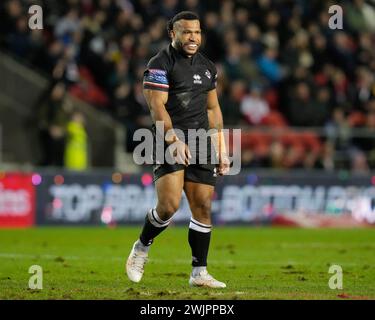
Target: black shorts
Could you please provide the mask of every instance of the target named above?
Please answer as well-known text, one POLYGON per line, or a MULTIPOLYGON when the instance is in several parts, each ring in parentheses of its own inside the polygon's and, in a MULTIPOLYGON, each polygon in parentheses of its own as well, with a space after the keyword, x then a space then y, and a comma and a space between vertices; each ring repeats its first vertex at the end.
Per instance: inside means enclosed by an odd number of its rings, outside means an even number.
POLYGON ((216 170, 216 165, 208 163, 209 164, 192 164, 187 166, 180 164, 170 164, 166 163, 164 164, 160 164, 154 165, 153 172, 154 182, 159 178, 167 174, 181 170, 184 170, 184 181, 190 181, 215 186, 217 177, 216 170))
MULTIPOLYGON (((183 132, 185 136, 179 136, 180 140, 184 139, 189 145, 190 150, 195 161, 188 166, 180 164, 169 164, 164 158, 157 162, 156 151, 156 147, 157 143, 155 126, 153 126, 153 134, 154 138, 153 149, 153 169, 154 183, 159 178, 167 174, 184 169, 184 180, 215 186, 217 177, 216 170, 217 172, 216 163, 211 161, 211 155, 209 151, 211 148, 211 142, 209 138, 206 145, 207 149, 207 153, 204 156, 205 161, 203 163, 199 163, 200 146, 197 140, 188 141, 187 132, 183 132)), ((160 146, 164 153, 168 146, 164 141, 164 138, 159 140, 160 146)))

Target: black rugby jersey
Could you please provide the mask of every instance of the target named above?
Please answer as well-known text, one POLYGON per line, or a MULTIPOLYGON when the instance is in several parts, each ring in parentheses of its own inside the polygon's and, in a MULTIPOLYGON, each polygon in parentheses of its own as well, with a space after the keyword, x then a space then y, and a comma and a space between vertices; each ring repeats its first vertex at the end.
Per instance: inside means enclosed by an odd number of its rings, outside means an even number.
POLYGON ((186 131, 188 129, 197 129, 201 128, 208 130, 209 128, 207 110, 207 92, 216 88, 217 73, 215 65, 202 54, 198 52, 189 58, 180 53, 170 44, 170 45, 151 58, 144 73, 143 86, 147 89, 158 90, 168 92, 168 100, 166 104, 166 109, 170 116, 172 121, 173 127, 186 131))

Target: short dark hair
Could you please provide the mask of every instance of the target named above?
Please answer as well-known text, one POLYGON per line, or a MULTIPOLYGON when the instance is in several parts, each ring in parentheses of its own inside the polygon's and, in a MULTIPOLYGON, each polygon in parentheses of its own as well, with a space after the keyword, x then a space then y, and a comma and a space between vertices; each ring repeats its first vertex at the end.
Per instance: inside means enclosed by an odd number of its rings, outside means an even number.
POLYGON ((195 13, 191 11, 182 11, 177 14, 171 19, 168 21, 167 25, 167 29, 168 33, 173 30, 173 27, 174 23, 180 20, 200 20, 199 16, 195 13))

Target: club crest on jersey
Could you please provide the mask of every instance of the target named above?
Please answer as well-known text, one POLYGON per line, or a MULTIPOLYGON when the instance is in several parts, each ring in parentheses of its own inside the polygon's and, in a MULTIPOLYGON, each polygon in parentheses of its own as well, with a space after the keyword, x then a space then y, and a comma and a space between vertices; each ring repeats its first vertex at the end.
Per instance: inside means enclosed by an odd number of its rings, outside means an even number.
POLYGON ((202 81, 200 75, 196 74, 194 74, 193 79, 194 79, 193 83, 196 84, 202 84, 202 81))
POLYGON ((208 79, 211 79, 211 74, 209 70, 206 70, 205 75, 208 79))

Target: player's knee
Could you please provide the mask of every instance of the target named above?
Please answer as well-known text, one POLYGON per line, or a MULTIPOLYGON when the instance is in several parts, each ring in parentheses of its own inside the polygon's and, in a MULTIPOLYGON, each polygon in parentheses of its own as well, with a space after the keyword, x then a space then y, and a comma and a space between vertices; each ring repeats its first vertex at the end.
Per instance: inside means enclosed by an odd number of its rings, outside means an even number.
POLYGON ((198 214, 200 218, 205 220, 209 220, 211 216, 211 200, 209 199, 207 200, 205 200, 197 202, 193 204, 194 211, 198 214))
POLYGON ((158 204, 157 212, 158 212, 159 217, 163 220, 167 220, 174 215, 174 213, 178 210, 179 204, 179 202, 177 201, 172 201, 174 200, 158 204))

